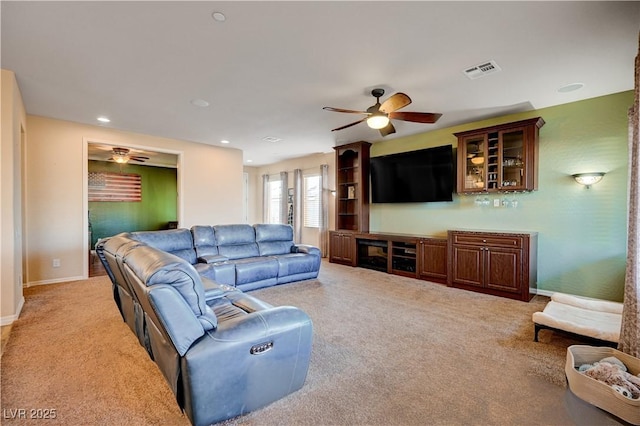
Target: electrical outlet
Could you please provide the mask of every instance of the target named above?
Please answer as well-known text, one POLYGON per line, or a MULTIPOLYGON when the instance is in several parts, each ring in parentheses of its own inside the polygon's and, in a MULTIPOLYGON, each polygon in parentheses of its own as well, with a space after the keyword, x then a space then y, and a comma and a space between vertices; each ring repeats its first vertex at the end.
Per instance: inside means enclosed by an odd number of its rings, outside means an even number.
POLYGON ((55 268, 57 268, 61 266, 61 262, 60 259, 53 259, 52 262, 52 266, 55 268))
POLYGON ((493 206, 495 207, 499 207, 500 205, 500 199, 497 199, 497 198, 493 200, 493 206))

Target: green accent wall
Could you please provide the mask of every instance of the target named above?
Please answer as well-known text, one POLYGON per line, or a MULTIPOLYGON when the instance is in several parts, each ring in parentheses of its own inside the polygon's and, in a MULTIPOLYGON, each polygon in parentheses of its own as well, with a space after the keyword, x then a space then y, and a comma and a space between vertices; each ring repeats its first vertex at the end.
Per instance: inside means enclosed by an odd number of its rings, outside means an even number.
POLYGON ((618 301, 622 301, 626 259, 627 231, 628 141, 628 124, 627 113, 633 102, 633 92, 629 91, 582 101, 470 123, 372 144, 371 156, 377 156, 448 144, 458 145, 453 133, 540 116, 547 122, 540 130, 539 189, 531 193, 487 194, 491 202, 489 207, 478 206, 475 195, 454 195, 454 202, 399 204, 371 204, 369 229, 373 232, 393 232, 445 236, 447 230, 456 228, 507 231, 538 231, 538 288, 550 292, 556 291, 618 301), (596 171, 607 172, 602 181, 588 189, 576 183, 570 174, 596 171), (517 207, 493 207, 493 199, 517 200, 517 207))
POLYGON ((103 172, 139 174, 141 178, 142 194, 142 202, 89 202, 89 216, 92 232, 91 245, 93 249, 97 239, 112 236, 122 232, 166 229, 169 222, 177 220, 177 170, 173 168, 168 168, 127 164, 123 166, 113 162, 89 161, 88 172, 103 172))

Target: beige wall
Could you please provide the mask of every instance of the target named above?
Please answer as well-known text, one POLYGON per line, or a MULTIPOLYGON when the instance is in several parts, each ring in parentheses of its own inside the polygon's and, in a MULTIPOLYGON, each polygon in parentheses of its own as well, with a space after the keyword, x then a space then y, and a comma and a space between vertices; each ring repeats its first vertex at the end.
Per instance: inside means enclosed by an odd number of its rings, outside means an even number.
POLYGON ((23 143, 26 138, 26 115, 20 92, 13 72, 6 70, 1 70, 0 96, 1 100, 1 114, 0 176, 0 280, 1 284, 0 321, 2 325, 10 323, 17 318, 24 302, 22 287, 23 278, 22 269, 22 198, 21 194, 22 168, 21 154, 23 143))
POLYGON ((27 148, 26 210, 27 280, 28 285, 66 281, 85 277, 88 256, 87 229, 86 177, 86 145, 90 142, 99 142, 178 153, 181 161, 178 167, 179 193, 179 223, 182 228, 198 224, 238 223, 242 221, 242 154, 240 150, 215 147, 202 144, 114 130, 106 127, 85 125, 36 116, 28 116, 29 142, 27 148), (60 259, 60 267, 54 268, 52 264, 53 259, 60 259))
POLYGON ((262 223, 262 196, 261 177, 259 173, 259 169, 256 167, 244 167, 244 172, 248 174, 248 193, 247 197, 248 201, 247 206, 247 223, 251 224, 262 223))
MULTIPOLYGON (((335 189, 335 155, 333 151, 329 153, 316 154, 284 161, 261 167, 254 168, 250 182, 250 193, 253 193, 253 198, 256 205, 255 219, 254 223, 262 222, 262 175, 267 174, 272 175, 276 175, 284 171, 288 172, 289 188, 293 187, 293 171, 296 169, 302 169, 304 173, 314 173, 316 174, 320 172, 320 165, 325 164, 329 165, 327 187, 331 189, 335 189)), ((318 229, 314 228, 302 228, 301 244, 310 244, 318 247, 320 245, 318 229)), ((335 201, 332 196, 329 201, 329 229, 333 229, 335 221, 335 201)))

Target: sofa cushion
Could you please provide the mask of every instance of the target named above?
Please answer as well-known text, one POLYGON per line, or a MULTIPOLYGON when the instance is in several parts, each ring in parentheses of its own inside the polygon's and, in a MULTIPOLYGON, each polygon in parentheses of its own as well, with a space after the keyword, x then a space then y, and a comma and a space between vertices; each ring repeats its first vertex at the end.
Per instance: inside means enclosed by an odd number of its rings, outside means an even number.
POLYGON ((132 232, 129 234, 132 239, 143 242, 150 246, 175 255, 185 260, 191 264, 195 264, 197 261, 196 253, 194 247, 191 231, 187 229, 176 229, 174 230, 150 231, 142 231, 132 232))
POLYGON ((262 256, 276 255, 290 253, 293 245, 293 229, 290 225, 278 224, 256 224, 254 227, 256 235, 256 241, 258 245, 259 251, 262 256))
POLYGON ((214 329, 217 325, 217 318, 213 312, 206 303, 204 289, 199 275, 192 265, 179 257, 149 246, 139 246, 130 250, 124 261, 143 284, 149 287, 160 284, 165 284, 174 288, 182 297, 193 313, 200 322, 205 331, 214 329))
POLYGON ((219 254, 227 257, 230 259, 238 259, 249 258, 259 256, 259 251, 255 239, 255 231, 253 227, 249 225, 241 224, 239 225, 217 225, 213 227, 218 245, 219 254))
POLYGON ((279 271, 279 264, 275 258, 267 257, 256 257, 252 258, 239 259, 234 261, 236 272, 236 285, 240 285, 248 283, 263 281, 273 279, 277 279, 279 271))
POLYGON ((214 230, 212 226, 204 226, 199 225, 191 227, 191 231, 193 239, 193 243, 196 251, 197 258, 209 256, 218 255, 217 241, 216 240, 214 230))
POLYGON ((279 255, 273 257, 277 260, 279 267, 278 277, 282 277, 299 274, 312 272, 318 269, 319 258, 318 257, 300 253, 293 253, 291 254, 279 255))

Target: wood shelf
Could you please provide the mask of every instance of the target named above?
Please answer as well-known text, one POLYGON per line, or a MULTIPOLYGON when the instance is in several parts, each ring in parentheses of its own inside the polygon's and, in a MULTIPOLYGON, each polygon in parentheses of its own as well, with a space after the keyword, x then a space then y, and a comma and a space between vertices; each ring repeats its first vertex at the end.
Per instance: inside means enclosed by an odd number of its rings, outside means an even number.
POLYGON ((369 175, 370 143, 362 141, 335 147, 336 159, 336 229, 366 232, 369 228, 369 175))

